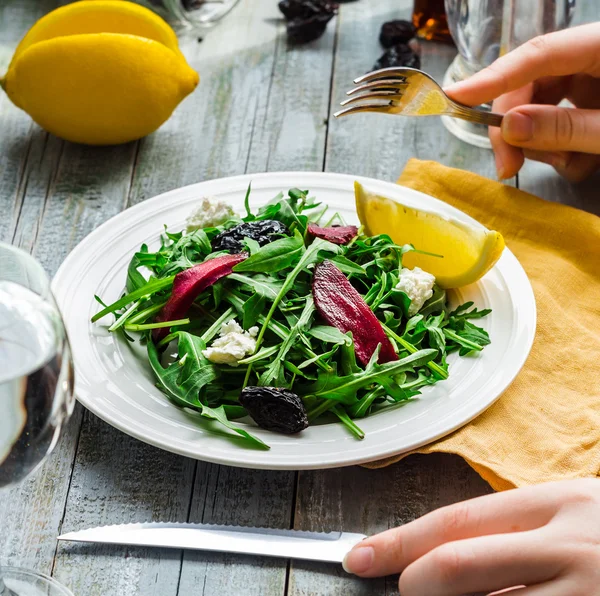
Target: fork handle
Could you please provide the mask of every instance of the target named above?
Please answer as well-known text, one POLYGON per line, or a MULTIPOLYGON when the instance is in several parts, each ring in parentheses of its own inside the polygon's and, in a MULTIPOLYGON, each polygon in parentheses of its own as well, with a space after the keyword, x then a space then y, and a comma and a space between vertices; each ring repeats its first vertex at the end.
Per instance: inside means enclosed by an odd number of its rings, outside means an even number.
POLYGON ((503 115, 492 112, 488 112, 453 103, 452 106, 452 110, 445 115, 447 115, 469 121, 475 123, 489 126, 500 127, 503 117, 503 115))

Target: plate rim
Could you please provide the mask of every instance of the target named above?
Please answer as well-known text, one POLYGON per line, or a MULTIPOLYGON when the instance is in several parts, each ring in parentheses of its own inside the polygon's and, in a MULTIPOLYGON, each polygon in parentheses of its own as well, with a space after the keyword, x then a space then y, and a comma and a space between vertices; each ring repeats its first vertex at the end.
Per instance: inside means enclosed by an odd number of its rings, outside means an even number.
MULTIPOLYGON (((77 364, 75 356, 75 393, 77 401, 98 417, 115 428, 145 443, 172 453, 215 464, 255 469, 288 470, 327 469, 369 463, 408 453, 451 434, 475 419, 495 403, 507 390, 521 371, 530 354, 535 339, 537 323, 537 307, 532 286, 526 272, 512 251, 506 245, 502 259, 509 261, 510 267, 520 275, 525 283, 520 285, 519 291, 525 293, 531 324, 527 326, 527 348, 521 353, 513 373, 503 380, 497 394, 490 402, 480 403, 469 416, 441 431, 425 441, 418 441, 399 449, 390 448, 375 455, 356 456, 342 461, 303 464, 299 463, 291 464, 276 462, 270 463, 259 460, 236 462, 229 457, 220 457, 212 454, 201 454, 146 435, 136 427, 111 416, 108 408, 98 408, 88 394, 82 396, 77 380, 77 364)), ((220 177, 190 184, 166 191, 127 208, 112 216, 83 238, 68 254, 53 277, 51 287, 60 308, 59 289, 61 280, 68 277, 68 271, 80 253, 86 254, 88 246, 92 246, 98 237, 117 220, 127 216, 134 217, 138 212, 142 213, 161 205, 172 196, 191 191, 210 183, 215 185, 227 183, 231 186, 273 178, 287 178, 316 177, 333 182, 329 185, 339 190, 347 183, 351 188, 356 180, 367 186, 371 185, 387 187, 391 190, 402 185, 369 177, 330 172, 308 171, 278 171, 220 177)), ((423 197, 434 207, 450 208, 458 219, 483 224, 459 209, 435 197, 409 187, 401 187, 403 193, 416 201, 423 197)))

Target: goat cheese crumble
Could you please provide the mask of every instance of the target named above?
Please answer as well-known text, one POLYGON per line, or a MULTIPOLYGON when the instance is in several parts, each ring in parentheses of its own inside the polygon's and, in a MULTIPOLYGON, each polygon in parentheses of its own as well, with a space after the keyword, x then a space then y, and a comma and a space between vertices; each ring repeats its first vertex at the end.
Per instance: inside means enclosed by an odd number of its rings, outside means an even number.
POLYGON ((186 218, 186 230, 188 233, 201 228, 211 227, 215 227, 223 223, 234 216, 234 211, 228 204, 210 197, 202 197, 200 205, 186 218))
POLYGON ((228 364, 237 367, 238 361, 249 355, 253 354, 256 348, 256 337, 259 331, 257 326, 251 327, 248 331, 244 331, 236 320, 234 319, 222 324, 219 334, 219 337, 214 340, 211 346, 201 353, 210 361, 217 364, 228 364))
POLYGON ((410 298, 411 302, 408 311, 408 316, 413 316, 421 309, 425 302, 433 296, 433 288, 435 281, 435 277, 431 274, 418 267, 414 267, 414 269, 402 268, 399 273, 399 280, 396 289, 402 291, 410 298))

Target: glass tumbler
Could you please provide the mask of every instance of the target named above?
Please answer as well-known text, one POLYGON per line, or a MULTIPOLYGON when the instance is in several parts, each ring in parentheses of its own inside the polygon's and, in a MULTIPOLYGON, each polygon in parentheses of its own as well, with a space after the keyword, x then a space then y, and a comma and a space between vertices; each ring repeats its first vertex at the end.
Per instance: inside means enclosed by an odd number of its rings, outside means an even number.
MULTIPOLYGON (((28 254, 12 246, 0 242, 0 510, 3 499, 3 491, 24 479, 40 466, 56 445, 74 407, 73 364, 64 326, 50 289, 50 281, 40 264, 28 254)), ((71 592, 52 578, 33 571, 0 565, 0 596, 72 596, 71 592)))
MULTIPOLYGON (((444 86, 467 78, 491 64, 500 56, 507 53, 534 37, 568 27, 572 19, 576 0, 445 0, 448 26, 459 52, 446 73, 444 80, 444 86)), ((442 117, 445 127, 456 136, 471 144, 482 147, 490 147, 487 131, 487 127, 447 117, 442 117)), ((484 105, 479 108, 490 110, 492 106, 484 105)))
POLYGON ((177 29, 195 29, 213 26, 231 10, 240 0, 132 0, 156 12, 177 29))

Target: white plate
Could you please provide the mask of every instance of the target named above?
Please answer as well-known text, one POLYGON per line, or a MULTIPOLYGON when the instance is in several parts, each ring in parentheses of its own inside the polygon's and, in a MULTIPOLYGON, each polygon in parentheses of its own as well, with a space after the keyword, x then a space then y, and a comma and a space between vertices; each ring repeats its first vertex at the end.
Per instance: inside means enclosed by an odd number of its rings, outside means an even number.
POLYGON ((66 259, 53 281, 53 290, 65 320, 75 358, 77 398, 84 406, 113 426, 143 441, 175 453, 220 464, 267 469, 315 469, 363 463, 410 450, 428 443, 461 427, 489 407, 511 383, 525 362, 534 339, 536 320, 534 295, 526 274, 513 254, 507 248, 497 264, 480 282, 462 289, 453 296, 453 302, 473 300, 478 308, 492 307, 493 313, 481 321, 491 336, 492 343, 476 357, 450 358, 450 378, 424 390, 420 399, 403 407, 362 419, 359 424, 367 434, 363 441, 356 440, 341 424, 314 425, 296 436, 284 436, 252 427, 252 431, 271 446, 270 452, 250 449, 213 431, 209 423, 172 405, 157 388, 143 351, 132 349, 129 343, 106 331, 106 318, 103 325, 90 323, 90 317, 100 309, 92 296, 97 295, 109 304, 123 293, 127 264, 142 242, 156 247, 164 223, 173 231, 182 229, 187 216, 201 196, 215 196, 230 203, 237 212, 243 212, 243 200, 248 183, 252 181, 251 202, 254 208, 293 186, 308 190, 321 201, 340 211, 349 223, 358 223, 354 207, 353 180, 358 179, 370 190, 403 202, 473 223, 473 219, 443 202, 395 184, 345 175, 301 172, 248 175, 205 182, 175 190, 146 201, 119 214, 101 226, 83 240, 66 259))

